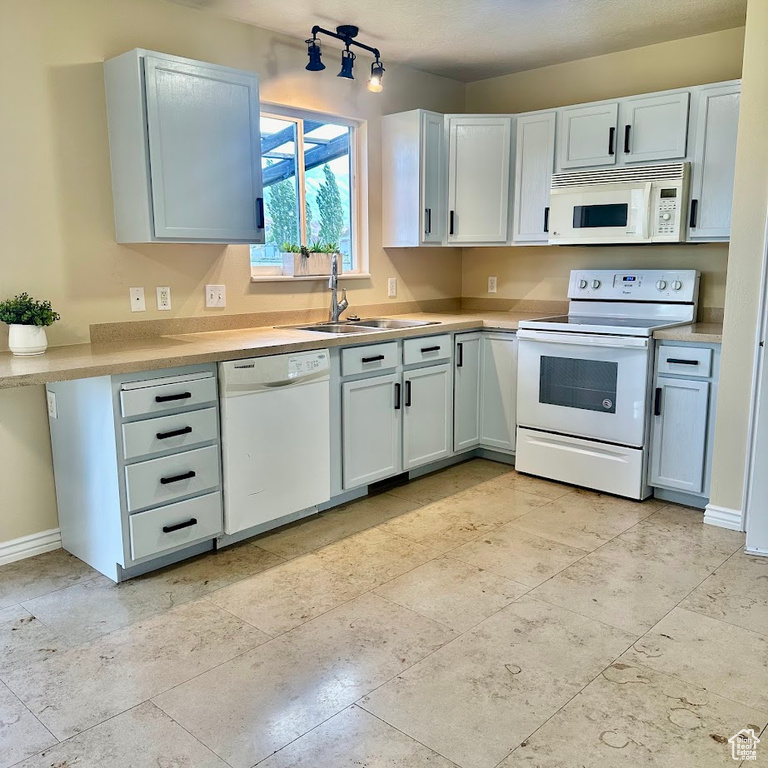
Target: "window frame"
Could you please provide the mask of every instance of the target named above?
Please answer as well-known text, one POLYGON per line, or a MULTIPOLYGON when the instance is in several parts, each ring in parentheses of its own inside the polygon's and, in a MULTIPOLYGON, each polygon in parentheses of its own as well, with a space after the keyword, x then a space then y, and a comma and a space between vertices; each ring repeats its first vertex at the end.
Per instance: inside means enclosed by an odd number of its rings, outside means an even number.
MULTIPOLYGON (((290 121, 297 125, 296 136, 297 157, 304 158, 304 143, 303 120, 323 120, 348 127, 350 131, 350 213, 352 232, 351 238, 353 270, 340 273, 340 279, 369 278, 369 257, 367 175, 367 121, 349 117, 268 102, 260 102, 260 115, 290 121)), ((256 266, 250 264, 251 282, 327 280, 327 276, 306 276, 296 277, 282 274, 276 266, 256 266)), ((302 242, 306 242, 305 198, 306 191, 304 162, 297 162, 297 178, 299 201, 299 229, 302 242)))

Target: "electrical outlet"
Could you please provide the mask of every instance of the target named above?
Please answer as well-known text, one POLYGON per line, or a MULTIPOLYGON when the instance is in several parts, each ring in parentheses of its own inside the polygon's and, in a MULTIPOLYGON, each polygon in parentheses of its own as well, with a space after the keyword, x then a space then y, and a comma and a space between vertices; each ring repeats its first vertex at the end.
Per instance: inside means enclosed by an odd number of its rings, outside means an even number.
POLYGON ((393 298, 397 296, 397 278, 392 277, 388 279, 388 297, 393 298))
POLYGON ((488 276, 488 293, 497 293, 497 276, 488 276))
POLYGON ((47 406, 48 414, 51 419, 58 419, 58 412, 57 407, 56 394, 51 391, 47 391, 47 406))
POLYGON ((141 312, 146 311, 145 294, 143 287, 131 287, 129 291, 131 307, 131 312, 141 312))
POLYGON ((170 287, 166 286, 164 287, 156 287, 157 303, 157 309, 160 311, 166 311, 171 310, 171 291, 170 287))
POLYGON ((206 303, 206 308, 221 308, 226 307, 226 289, 225 285, 206 285, 205 291, 206 303))

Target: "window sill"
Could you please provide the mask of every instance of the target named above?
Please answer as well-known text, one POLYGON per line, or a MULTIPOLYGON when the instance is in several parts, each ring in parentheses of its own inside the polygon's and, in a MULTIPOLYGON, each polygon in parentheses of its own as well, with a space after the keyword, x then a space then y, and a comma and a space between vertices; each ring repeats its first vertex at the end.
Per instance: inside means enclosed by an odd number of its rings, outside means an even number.
MULTIPOLYGON (((331 275, 319 276, 299 276, 271 275, 265 274, 263 275, 251 275, 250 281, 253 283, 270 282, 289 282, 312 281, 328 281, 331 275)), ((339 280, 360 279, 371 279, 371 273, 343 273, 339 276, 339 280)))

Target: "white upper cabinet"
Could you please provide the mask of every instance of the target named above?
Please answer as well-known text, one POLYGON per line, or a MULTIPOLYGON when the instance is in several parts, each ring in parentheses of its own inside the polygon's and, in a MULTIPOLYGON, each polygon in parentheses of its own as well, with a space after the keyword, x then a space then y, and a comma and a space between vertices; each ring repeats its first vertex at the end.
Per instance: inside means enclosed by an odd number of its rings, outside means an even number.
POLYGON ((513 241, 517 243, 546 243, 548 238, 548 226, 551 179, 554 164, 556 111, 549 111, 523 115, 517 118, 514 197, 513 241))
POLYGON ((624 163, 650 162, 685 158, 687 151, 688 115, 690 96, 688 91, 653 95, 649 95, 629 98, 621 102, 620 109, 619 153, 624 163))
POLYGON ((447 117, 448 135, 448 226, 447 243, 452 244, 504 244, 509 238, 510 159, 511 153, 512 118, 507 116, 465 115, 447 117))
POLYGON ((729 239, 730 233, 740 99, 740 81, 734 81, 727 84, 705 86, 699 90, 693 154, 690 214, 689 241, 720 240, 729 239))
POLYGON ((442 243, 444 234, 445 210, 444 149, 444 118, 442 114, 421 110, 412 111, 384 116, 382 122, 382 230, 384 247, 412 247, 442 243))
POLYGON ((255 74, 137 49, 105 62, 105 74, 117 242, 178 242, 263 243, 265 234, 260 152, 258 79, 255 74))
POLYGON ((567 107, 559 110, 559 118, 558 167, 562 169, 581 168, 603 165, 612 165, 616 163, 617 140, 616 134, 619 108, 618 102, 605 103, 567 107))

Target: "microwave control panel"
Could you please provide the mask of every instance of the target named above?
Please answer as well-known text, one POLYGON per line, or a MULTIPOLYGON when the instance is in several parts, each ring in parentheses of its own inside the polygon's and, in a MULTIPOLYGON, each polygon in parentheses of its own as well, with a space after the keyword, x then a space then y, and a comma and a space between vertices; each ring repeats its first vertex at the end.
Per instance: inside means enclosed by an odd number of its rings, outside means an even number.
POLYGON ((656 235, 676 235, 678 229, 681 212, 680 213, 681 188, 677 186, 663 187, 657 189, 656 212, 656 235))
POLYGON ((572 299, 614 301, 654 302, 667 301, 675 303, 688 303, 695 302, 698 295, 699 283, 699 273, 695 270, 630 270, 618 272, 610 270, 573 270, 570 275, 568 297, 572 299))

